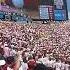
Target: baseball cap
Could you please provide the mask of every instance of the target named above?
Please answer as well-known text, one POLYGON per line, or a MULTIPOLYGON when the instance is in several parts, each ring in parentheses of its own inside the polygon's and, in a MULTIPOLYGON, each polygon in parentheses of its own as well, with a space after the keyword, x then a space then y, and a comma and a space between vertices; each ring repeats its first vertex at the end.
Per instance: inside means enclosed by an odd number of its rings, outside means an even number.
POLYGON ((5 63, 5 60, 0 60, 0 66, 5 65, 6 61, 5 63))

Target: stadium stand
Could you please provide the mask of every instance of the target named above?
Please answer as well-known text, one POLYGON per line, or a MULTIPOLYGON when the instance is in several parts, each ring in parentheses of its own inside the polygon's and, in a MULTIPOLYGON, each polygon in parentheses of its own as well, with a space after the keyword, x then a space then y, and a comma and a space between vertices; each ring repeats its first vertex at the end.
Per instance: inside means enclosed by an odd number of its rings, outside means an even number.
MULTIPOLYGON (((17 69, 22 70, 35 70, 36 67, 36 69, 37 70, 36 66, 40 63, 40 64, 44 64, 42 66, 46 65, 44 66, 47 66, 43 69, 43 67, 39 70, 59 70, 57 69, 62 70, 70 70, 70 26, 69 21, 67 22, 63 22, 59 23, 55 22, 48 22, 51 24, 40 24, 42 23, 36 24, 38 23, 30 24, 17 24, 17 22, 4 21, 0 21, 0 49, 2 49, 0 53, 0 57, 1 57, 5 58, 6 64, 0 66, 0 68, 1 70, 5 70, 7 68, 9 70, 19 70, 17 69), (2 52, 3 49, 3 54, 2 52), (21 61, 21 65, 20 63, 21 61), (46 68, 47 67, 49 68, 46 68)), ((3 58, 2 60, 4 60, 3 58)))

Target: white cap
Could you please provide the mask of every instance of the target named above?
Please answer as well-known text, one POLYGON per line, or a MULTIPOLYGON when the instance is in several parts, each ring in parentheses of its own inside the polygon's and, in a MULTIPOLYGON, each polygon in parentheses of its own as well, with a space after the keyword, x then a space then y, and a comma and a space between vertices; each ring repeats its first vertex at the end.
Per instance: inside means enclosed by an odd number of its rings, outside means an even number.
POLYGON ((5 65, 6 61, 5 63, 5 60, 0 60, 0 66, 5 65))

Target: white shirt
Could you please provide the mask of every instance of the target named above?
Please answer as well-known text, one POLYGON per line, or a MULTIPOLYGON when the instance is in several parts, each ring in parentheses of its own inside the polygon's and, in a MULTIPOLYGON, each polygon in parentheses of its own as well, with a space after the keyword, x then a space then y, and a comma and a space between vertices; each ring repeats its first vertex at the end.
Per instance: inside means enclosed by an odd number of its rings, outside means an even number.
POLYGON ((57 62, 55 64, 55 69, 57 70, 61 70, 61 63, 57 62))
POLYGON ((27 70, 28 68, 28 67, 27 63, 21 62, 21 66, 20 66, 19 70, 27 70))
POLYGON ((4 47, 4 53, 5 51, 4 55, 5 57, 9 57, 10 55, 10 49, 8 47, 4 47))
POLYGON ((47 65, 48 61, 49 61, 47 57, 43 58, 39 58, 38 60, 38 63, 44 63, 42 64, 47 65))
POLYGON ((65 64, 63 63, 61 63, 61 70, 64 70, 65 68, 65 64))
POLYGON ((69 65, 67 64, 65 64, 65 70, 70 70, 69 67, 69 65))
POLYGON ((12 69, 8 67, 7 66, 7 70, 14 70, 12 69))
POLYGON ((53 64, 56 62, 52 60, 48 62, 49 67, 53 67, 53 64))
POLYGON ((12 49, 10 52, 10 56, 14 56, 16 53, 16 51, 12 49))

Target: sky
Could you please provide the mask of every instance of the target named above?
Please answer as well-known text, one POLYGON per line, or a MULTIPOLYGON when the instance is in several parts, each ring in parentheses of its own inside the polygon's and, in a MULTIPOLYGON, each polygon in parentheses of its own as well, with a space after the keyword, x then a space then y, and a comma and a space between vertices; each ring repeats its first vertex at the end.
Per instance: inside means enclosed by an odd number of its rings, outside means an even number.
POLYGON ((70 0, 67 0, 67 4, 68 14, 69 20, 70 18, 70 0))

